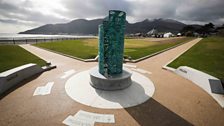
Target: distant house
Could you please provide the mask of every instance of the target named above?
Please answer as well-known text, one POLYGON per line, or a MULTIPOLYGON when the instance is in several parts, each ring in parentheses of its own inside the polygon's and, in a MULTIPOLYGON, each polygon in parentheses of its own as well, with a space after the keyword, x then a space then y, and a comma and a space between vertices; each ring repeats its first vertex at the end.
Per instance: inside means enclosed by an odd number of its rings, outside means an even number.
POLYGON ((164 38, 168 38, 174 36, 171 32, 167 32, 169 33, 165 33, 163 36, 164 38))
POLYGON ((163 38, 164 36, 164 34, 163 33, 159 33, 154 37, 159 38, 163 38))
POLYGON ((224 24, 222 27, 218 27, 216 30, 218 35, 223 36, 224 36, 224 24))
POLYGON ((201 35, 199 33, 195 32, 193 32, 193 36, 195 37, 199 37, 201 35))

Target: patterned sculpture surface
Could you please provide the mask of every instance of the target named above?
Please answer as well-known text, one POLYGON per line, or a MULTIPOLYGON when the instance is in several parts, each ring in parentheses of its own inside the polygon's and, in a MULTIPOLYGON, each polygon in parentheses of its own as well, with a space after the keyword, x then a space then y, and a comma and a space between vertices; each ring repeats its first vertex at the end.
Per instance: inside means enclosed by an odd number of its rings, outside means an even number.
POLYGON ((107 17, 104 19, 103 24, 99 25, 99 71, 102 75, 106 76, 110 76, 114 75, 121 74, 123 70, 123 61, 124 41, 124 33, 126 17, 126 13, 122 11, 112 10, 110 10, 109 13, 109 17, 107 17))

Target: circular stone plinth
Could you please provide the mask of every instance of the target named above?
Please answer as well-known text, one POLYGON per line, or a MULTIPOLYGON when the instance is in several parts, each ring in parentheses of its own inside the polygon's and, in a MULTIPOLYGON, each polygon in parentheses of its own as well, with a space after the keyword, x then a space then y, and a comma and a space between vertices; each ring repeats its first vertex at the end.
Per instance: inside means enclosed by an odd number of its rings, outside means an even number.
POLYGON ((116 90, 120 90, 124 89, 128 87, 132 84, 131 77, 132 73, 128 71, 131 71, 127 69, 124 69, 122 73, 120 74, 109 77, 106 77, 99 73, 98 67, 93 67, 95 68, 91 69, 89 75, 90 73, 90 83, 94 88, 102 90, 112 91, 116 90))
POLYGON ((88 71, 84 71, 76 74, 69 78, 66 83, 65 86, 66 93, 74 100, 82 104, 93 107, 105 109, 114 109, 125 108, 135 106, 145 102, 146 101, 153 96, 155 89, 155 88, 152 82, 146 77, 136 72, 132 71, 132 84, 127 88, 122 90, 110 91, 99 90, 92 87, 89 83, 90 82, 89 69, 88 71))

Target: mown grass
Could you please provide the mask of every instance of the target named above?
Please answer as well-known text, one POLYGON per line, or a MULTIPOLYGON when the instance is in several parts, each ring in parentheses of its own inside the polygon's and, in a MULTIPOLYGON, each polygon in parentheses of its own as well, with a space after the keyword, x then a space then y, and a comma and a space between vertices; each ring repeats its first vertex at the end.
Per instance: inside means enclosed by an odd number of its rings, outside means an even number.
MULTIPOLYGON (((66 54, 84 59, 95 58, 98 52, 98 40, 96 39, 80 39, 78 40, 67 40, 55 42, 42 43, 34 44, 34 45, 39 47, 49 49, 58 52, 66 54)), ((125 39, 125 46, 124 55, 130 56, 133 59, 137 59, 143 57, 170 47, 178 44, 184 42, 186 42, 192 39, 193 38, 177 38, 177 39, 161 41, 153 42, 155 41, 149 41, 149 39, 125 39)))
POLYGON ((95 44, 96 46, 87 45, 90 43, 97 43, 97 41, 93 39, 93 42, 91 39, 87 39, 90 41, 84 42, 87 40, 83 39, 78 39, 80 40, 66 40, 55 42, 39 43, 34 45, 43 48, 49 49, 54 51, 62 53, 76 57, 84 59, 95 58, 97 54, 98 50, 97 44, 95 44))
MULTIPOLYGON (((183 38, 179 39, 167 40, 155 42, 152 42, 157 44, 151 44, 151 45, 138 48, 134 47, 126 47, 124 52, 125 54, 125 55, 129 56, 133 59, 137 59, 151 54, 155 53, 168 48, 184 42, 187 42, 193 39, 194 38, 183 38)), ((137 41, 136 42, 137 44, 137 41)))
POLYGON ((3 72, 10 69, 26 64, 31 63, 35 63, 41 66, 43 66, 47 63, 45 61, 30 53, 24 49, 16 45, 0 45, 0 72, 3 72))
POLYGON ((210 38, 205 38, 198 43, 189 50, 175 60, 167 66, 169 66, 174 68, 178 68, 180 66, 188 66, 199 70, 214 76, 221 79, 224 79, 224 37, 208 37, 210 38))

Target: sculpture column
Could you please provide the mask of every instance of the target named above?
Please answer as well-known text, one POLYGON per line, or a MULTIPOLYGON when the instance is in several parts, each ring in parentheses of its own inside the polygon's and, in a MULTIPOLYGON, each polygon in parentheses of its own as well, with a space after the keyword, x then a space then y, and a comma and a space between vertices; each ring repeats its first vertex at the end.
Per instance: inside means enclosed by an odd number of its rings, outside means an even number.
POLYGON ((118 74, 121 74, 123 70, 123 62, 124 42, 124 37, 125 21, 126 16, 125 12, 120 11, 110 10, 109 13, 109 17, 105 18, 105 19, 103 22, 103 24, 99 25, 99 72, 104 75, 106 76, 110 76, 118 74))
POLYGON ((90 84, 95 88, 105 90, 118 90, 126 88, 131 85, 132 81, 131 80, 131 73, 126 70, 123 70, 123 63, 124 41, 124 34, 126 19, 126 13, 122 11, 114 10, 110 10, 109 12, 109 16, 104 19, 103 24, 99 25, 99 52, 98 50, 99 58, 99 63, 98 68, 94 68, 94 69, 90 71, 90 84))

